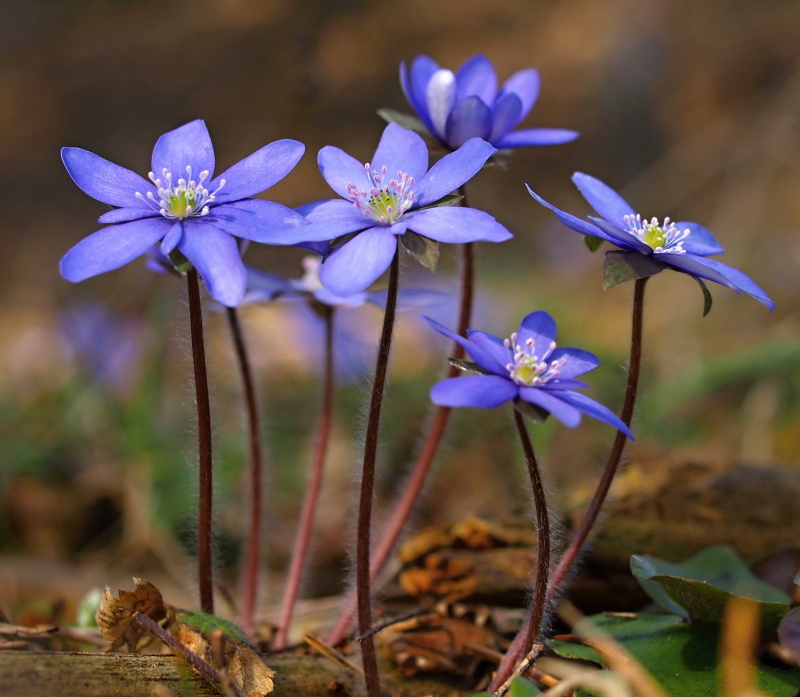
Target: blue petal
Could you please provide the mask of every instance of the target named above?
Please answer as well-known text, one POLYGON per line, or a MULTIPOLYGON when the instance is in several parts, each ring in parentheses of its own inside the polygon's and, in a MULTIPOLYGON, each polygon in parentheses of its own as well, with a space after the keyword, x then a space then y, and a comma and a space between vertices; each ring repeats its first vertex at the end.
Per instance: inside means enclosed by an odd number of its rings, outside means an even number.
MULTIPOLYGON (((402 310, 416 308, 428 308, 438 306, 450 301, 452 296, 447 293, 417 289, 401 289, 398 294, 397 303, 397 309, 402 310)), ((388 291, 384 289, 379 291, 370 292, 366 294, 366 301, 385 309, 388 291)))
POLYGON ((322 176, 331 188, 342 197, 349 200, 348 184, 355 184, 358 188, 368 191, 372 185, 370 177, 365 169, 364 165, 337 147, 331 146, 325 146, 319 151, 318 163, 322 176))
POLYGON ((180 241, 183 234, 183 226, 181 221, 176 221, 167 234, 163 239, 160 248, 161 254, 167 256, 176 248, 180 241))
POLYGON ((611 426, 626 435, 629 439, 634 440, 633 434, 623 421, 607 408, 603 405, 579 393, 570 391, 565 391, 558 394, 559 398, 580 410, 590 416, 611 426))
POLYGON ((246 265, 247 291, 249 296, 251 292, 259 295, 259 300, 264 301, 269 301, 280 295, 293 294, 297 294, 297 291, 291 282, 278 276, 261 271, 250 266, 246 265))
POLYGON ((576 172, 572 179, 586 200, 599 215, 614 226, 624 229, 628 227, 624 220, 625 215, 635 215, 634 209, 615 191, 599 180, 584 173, 576 172))
POLYGON ((557 329, 556 321, 546 311, 537 311, 527 315, 522 321, 517 334, 516 343, 524 348, 527 341, 531 338, 534 342, 534 350, 540 359, 550 352, 550 345, 555 340, 557 329))
POLYGON ((493 106, 497 91, 497 77, 493 64, 483 54, 478 54, 465 62, 456 73, 457 87, 456 100, 460 101, 474 95, 478 97, 488 106, 493 106))
POLYGON ((457 148, 472 138, 481 138, 488 141, 492 128, 492 110, 479 97, 473 96, 457 102, 451 110, 447 119, 444 132, 446 141, 451 148, 457 148))
POLYGON ((593 216, 589 216, 590 220, 606 233, 607 239, 620 248, 637 253, 648 255, 653 255, 653 250, 651 246, 641 240, 631 232, 626 229, 621 229, 611 224, 604 219, 593 216))
POLYGON ((423 317, 435 330, 449 338, 462 347, 482 369, 494 373, 507 374, 505 367, 506 361, 498 361, 493 351, 489 353, 486 349, 455 333, 429 317, 423 317))
MULTIPOLYGON (((187 177, 186 166, 191 167, 192 178, 197 180, 201 171, 208 171, 208 177, 212 178, 215 164, 213 147, 205 123, 201 120, 195 120, 161 136, 156 143, 152 156, 152 170, 156 178, 162 178, 162 170, 165 169, 173 175, 173 185, 177 185, 177 179, 187 177)), ((166 186, 166 182, 162 182, 162 186, 166 186)))
POLYGON ((516 94, 510 93, 499 97, 494 106, 492 116, 492 129, 488 138, 489 142, 494 143, 498 141, 516 126, 519 122, 522 109, 522 102, 516 94))
POLYGON ((156 218, 150 218, 123 223, 101 229, 78 243, 62 258, 60 265, 61 275, 68 281, 77 282, 120 267, 142 255, 169 231, 172 222, 160 216, 156 218))
POLYGON ((540 77, 538 72, 534 69, 526 69, 514 73, 503 85, 498 95, 498 101, 504 96, 508 94, 516 94, 521 102, 521 114, 518 123, 530 112, 538 98, 540 89, 540 77))
POLYGON ((581 420, 581 411, 575 407, 567 403, 561 399, 562 393, 551 390, 545 390, 535 387, 519 387, 519 394, 520 398, 525 401, 540 407, 551 414, 565 425, 571 428, 578 426, 581 420))
POLYGON ((430 392, 431 401, 438 406, 484 408, 495 408, 515 398, 518 392, 517 386, 508 379, 493 375, 467 375, 454 378, 449 378, 442 381, 433 386, 430 392))
POLYGON ((452 206, 442 206, 413 212, 402 217, 410 229, 428 238, 448 243, 459 243, 479 241, 500 242, 510 239, 512 235, 508 230, 487 213, 475 209, 452 206))
POLYGON ((400 126, 396 123, 391 123, 385 128, 371 163, 371 170, 377 170, 382 173, 382 166, 387 167, 382 183, 374 184, 380 188, 398 176, 398 172, 403 172, 417 180, 428 170, 428 150, 422 138, 417 134, 400 126))
POLYGON ((306 242, 319 242, 332 240, 342 235, 360 231, 378 226, 377 222, 367 218, 359 212, 348 202, 333 200, 305 206, 298 210, 309 210, 305 217, 310 223, 302 228, 306 242), (333 205, 340 202, 346 206, 333 205), (311 207, 317 205, 316 209, 311 207))
POLYGON ((426 55, 419 55, 412 63, 410 71, 410 79, 406 76, 405 65, 401 63, 401 85, 412 107, 431 133, 435 133, 430 116, 426 96, 427 86, 432 76, 439 68, 438 64, 426 55))
POLYGON ((434 133, 440 138, 445 138, 447 120, 456 100, 456 77, 451 71, 444 69, 438 69, 431 77, 426 88, 425 97, 434 133))
POLYGON ((387 227, 374 227, 360 233, 330 254, 320 267, 320 280, 326 289, 338 296, 348 296, 363 291, 383 274, 388 269, 397 251, 397 239, 387 227))
POLYGON ((150 208, 142 209, 144 208, 125 207, 111 210, 103 214, 98 218, 98 222, 102 224, 112 224, 137 220, 144 218, 159 216, 159 212, 150 208))
POLYGON ((357 216, 364 220, 368 220, 365 216, 357 210, 352 202, 348 200, 338 199, 330 199, 311 203, 295 208, 295 211, 306 217, 309 222, 322 222, 327 220, 352 218, 357 216))
POLYGON ((476 346, 493 359, 493 366, 481 366, 499 375, 507 375, 508 371, 506 367, 509 363, 513 363, 513 357, 510 349, 505 347, 504 342, 498 337, 484 332, 469 330, 467 332, 470 342, 476 346))
POLYGON ((579 136, 578 132, 572 130, 548 128, 537 128, 533 129, 525 129, 516 131, 509 133, 494 144, 500 149, 533 146, 559 145, 573 141, 579 136))
POLYGON ((144 201, 135 197, 138 190, 145 197, 148 192, 157 192, 153 184, 132 171, 114 164, 95 154, 79 148, 66 147, 61 150, 62 160, 70 176, 80 189, 95 199, 114 206, 151 209, 144 201))
POLYGON ((552 379, 544 384, 537 386, 538 389, 553 391, 560 391, 581 389, 588 388, 589 384, 580 380, 570 379, 560 379, 552 379))
POLYGON ((305 148, 303 144, 295 140, 283 139, 267 145, 242 160, 211 181, 206 187, 213 193, 224 179, 226 184, 216 196, 212 206, 253 196, 270 188, 289 174, 303 155, 305 148))
POLYGON ((308 240, 303 231, 309 225, 305 217, 299 213, 278 203, 260 199, 246 199, 212 208, 208 215, 194 220, 212 225, 221 231, 241 238, 268 244, 291 245, 308 240))
POLYGON ((468 141, 456 151, 445 156, 439 161, 415 184, 414 189, 416 196, 415 208, 424 206, 436 202, 457 189, 479 172, 489 157, 496 152, 496 148, 482 140, 476 138, 468 141))
POLYGON ((216 229, 211 225, 197 224, 197 219, 187 219, 184 223, 185 229, 178 249, 194 266, 206 284, 209 293, 216 301, 228 307, 235 307, 242 301, 246 288, 247 276, 236 240, 229 235, 216 229))
POLYGON ((711 232, 697 223, 682 221, 675 224, 678 229, 682 231, 688 228, 691 232, 684 242, 684 249, 689 253, 700 256, 707 256, 719 254, 723 254, 725 250, 714 237, 711 232))
POLYGON ((594 354, 580 349, 559 347, 554 350, 548 360, 552 362, 564 357, 568 359, 564 366, 560 369, 560 378, 565 379, 571 379, 590 371, 596 368, 600 363, 598 358, 594 354))
POLYGON ((558 208, 546 201, 537 194, 526 184, 529 193, 537 202, 553 211, 557 217, 564 225, 581 234, 592 237, 597 237, 611 242, 616 244, 616 240, 612 238, 604 231, 595 225, 591 224, 572 215, 558 208))

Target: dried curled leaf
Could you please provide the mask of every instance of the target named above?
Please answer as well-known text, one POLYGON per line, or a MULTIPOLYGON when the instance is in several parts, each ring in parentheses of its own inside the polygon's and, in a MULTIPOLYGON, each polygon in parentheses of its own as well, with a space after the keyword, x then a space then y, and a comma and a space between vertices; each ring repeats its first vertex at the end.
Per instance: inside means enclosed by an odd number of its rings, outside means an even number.
POLYGON ((227 673, 232 685, 236 688, 239 693, 251 697, 264 697, 273 691, 274 685, 272 678, 276 672, 269 668, 256 651, 245 644, 237 644, 235 652, 227 667, 227 673))
POLYGON ((135 589, 132 591, 118 590, 119 599, 115 598, 106 586, 102 601, 97 611, 95 618, 103 639, 110 643, 109 651, 118 651, 125 647, 132 652, 137 652, 153 640, 145 630, 133 621, 136 612, 140 612, 157 622, 166 616, 166 611, 161 594, 155 586, 142 579, 134 578, 135 589))

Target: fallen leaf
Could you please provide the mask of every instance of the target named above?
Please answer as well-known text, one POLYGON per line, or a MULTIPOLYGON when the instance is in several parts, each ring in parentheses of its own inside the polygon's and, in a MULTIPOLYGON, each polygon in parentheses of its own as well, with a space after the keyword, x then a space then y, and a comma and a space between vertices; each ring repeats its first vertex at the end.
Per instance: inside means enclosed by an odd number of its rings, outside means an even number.
POLYGON ((232 684, 240 693, 250 697, 264 697, 273 691, 274 685, 272 678, 276 672, 270 669, 254 649, 244 644, 238 644, 234 655, 227 668, 228 676, 232 684))
POLYGON ((166 611, 161 594, 155 586, 142 579, 134 578, 135 587, 134 591, 118 590, 119 599, 113 596, 108 587, 105 588, 102 601, 97 611, 95 618, 103 639, 110 643, 109 651, 118 651, 125 647, 131 652, 136 652, 152 641, 152 637, 139 625, 132 620, 136 612, 140 612, 157 622, 166 616, 166 611))

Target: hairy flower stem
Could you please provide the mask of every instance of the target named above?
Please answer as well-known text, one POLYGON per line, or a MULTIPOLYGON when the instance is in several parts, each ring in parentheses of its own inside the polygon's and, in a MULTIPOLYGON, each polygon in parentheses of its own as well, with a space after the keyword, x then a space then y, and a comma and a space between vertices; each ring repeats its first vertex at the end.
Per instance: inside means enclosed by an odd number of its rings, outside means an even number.
POLYGON ((530 479, 535 510, 537 529, 537 547, 536 572, 533 590, 533 597, 523 647, 525 653, 529 652, 539 637, 547 599, 547 589, 551 552, 550 527, 546 496, 541 475, 530 438, 522 415, 514 408, 513 414, 525 457, 530 479))
MULTIPOLYGON (((375 580, 395 546, 409 518, 420 493, 444 435, 452 408, 439 405, 436 410, 429 430, 417 460, 396 507, 377 544, 371 567, 371 580, 375 580)), ((474 293, 474 243, 464 243, 462 247, 461 301, 459 314, 458 333, 464 337, 471 321, 474 293)), ((343 609, 328 637, 328 644, 336 645, 344 636, 350 624, 356 605, 355 596, 351 594, 347 599, 343 609)), ((459 344, 455 344, 452 352, 453 358, 460 359, 464 357, 464 350, 459 344)), ((450 364, 446 377, 451 378, 459 374, 459 369, 450 364)))
POLYGON ((250 363, 239 317, 235 308, 225 308, 239 368, 245 400, 247 418, 250 474, 249 486, 250 492, 250 523, 241 620, 243 630, 249 634, 253 632, 259 570, 261 526, 262 522, 262 452, 258 408, 255 387, 250 363))
MULTIPOLYGON (((396 252, 391 265, 386 307, 380 340, 367 422, 358 516, 356 550, 356 585, 359 634, 366 635, 372 627, 370 588, 370 533, 377 451, 381 409, 385 388, 396 309, 399 280, 399 256, 396 252)), ((365 676, 368 697, 379 697, 380 685, 373 637, 369 635, 361 641, 362 663, 365 676)))
POLYGON ((304 564, 309 544, 322 481, 328 447, 333 407, 334 387, 334 360, 333 331, 334 311, 332 307, 320 304, 319 308, 322 313, 325 324, 325 349, 323 387, 320 417, 309 485, 301 514, 301 521, 293 551, 291 564, 285 589, 273 650, 281 650, 287 647, 288 633, 300 584, 304 564))
POLYGON ((204 341, 202 312, 198 274, 193 266, 187 273, 188 295, 193 364, 196 399, 199 460, 198 555, 199 585, 201 610, 206 613, 214 614, 212 553, 212 515, 213 511, 212 492, 212 474, 213 470, 211 418, 204 341))
MULTIPOLYGON (((593 498, 582 521, 552 575, 547 591, 547 601, 555 597, 583 547, 597 519, 619 465, 627 439, 623 433, 617 432, 614 442, 593 498)), ((644 294, 647 277, 635 281, 632 316, 631 345, 626 389, 620 419, 629 427, 631 422, 637 394, 641 365, 644 294)), ((528 645, 526 639, 530 630, 526 621, 500 664, 489 689, 494 692, 503 684, 527 649, 528 645)))

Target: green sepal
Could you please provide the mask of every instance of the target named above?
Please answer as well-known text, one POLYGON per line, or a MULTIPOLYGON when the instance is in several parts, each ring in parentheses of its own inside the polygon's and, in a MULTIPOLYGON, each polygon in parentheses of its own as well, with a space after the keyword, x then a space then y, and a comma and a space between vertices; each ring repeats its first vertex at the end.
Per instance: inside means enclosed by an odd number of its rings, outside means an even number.
POLYGON ((606 251, 603 269, 605 290, 622 283, 652 276, 662 271, 665 267, 650 256, 638 253, 619 250, 606 251))
POLYGON ((514 407, 521 415, 525 416, 538 423, 544 423, 550 415, 550 412, 538 406, 517 398, 513 403, 514 407))
POLYGON ((168 256, 174 267, 179 273, 184 274, 188 273, 192 266, 190 261, 177 249, 174 249, 168 256))
POLYGON ((690 276, 700 285, 703 294, 704 300, 703 317, 708 315, 712 307, 713 299, 711 294, 703 279, 694 275, 690 276))
POLYGON ((249 643, 249 638, 239 626, 228 620, 206 613, 182 610, 177 615, 178 621, 187 625, 198 632, 205 634, 209 634, 216 630, 220 630, 230 637, 237 640, 245 643, 249 643))
POLYGON ((460 359, 452 358, 452 357, 448 359, 450 364, 463 371, 473 373, 488 375, 494 374, 484 369, 474 362, 460 359))
POLYGON ((322 258, 322 263, 324 263, 331 254, 338 249, 343 246, 362 231, 355 231, 338 237, 332 240, 328 251, 322 258))
POLYGON ((583 239, 586 246, 590 252, 594 253, 602 244, 605 240, 603 238, 586 235, 583 239))
POLYGON ((382 108, 377 110, 378 115, 388 123, 395 123, 428 139, 436 140, 435 137, 418 117, 391 109, 387 108, 382 108))
POLYGON ((439 255, 439 242, 410 231, 408 231, 399 237, 402 244, 410 254, 414 257, 424 266, 432 271, 435 271, 439 255))
POLYGON ((451 206, 456 204, 463 200, 464 196, 455 194, 450 194, 437 201, 433 203, 420 208, 419 210, 425 210, 438 207, 447 206, 451 206))

